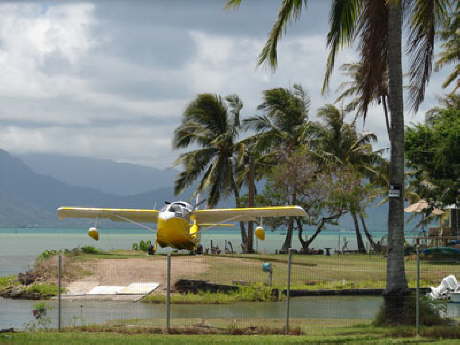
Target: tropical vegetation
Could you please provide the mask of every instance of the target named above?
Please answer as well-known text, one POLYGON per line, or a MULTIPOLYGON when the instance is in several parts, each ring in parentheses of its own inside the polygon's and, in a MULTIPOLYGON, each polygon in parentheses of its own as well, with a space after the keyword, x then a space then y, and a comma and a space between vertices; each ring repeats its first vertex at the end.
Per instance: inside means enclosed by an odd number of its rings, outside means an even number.
POLYGON ((432 208, 436 207, 441 208, 454 204, 460 205, 460 95, 451 95, 443 99, 441 106, 434 108, 427 113, 427 120, 425 124, 418 124, 414 126, 407 127, 405 143, 408 166, 412 169, 412 178, 410 184, 416 194, 428 202, 432 208))
MULTIPOLYGON (((410 82, 410 103, 415 111, 424 100, 425 88, 431 76, 436 35, 447 16, 449 7, 455 3, 450 0, 416 0, 412 1, 390 0, 333 0, 331 4, 330 17, 330 29, 327 35, 327 44, 329 51, 323 87, 323 91, 327 89, 339 49, 348 46, 357 47, 360 57, 362 80, 360 96, 363 110, 373 101, 384 80, 388 80, 389 126, 390 147, 389 184, 390 189, 400 190, 399 195, 389 198, 388 231, 387 295, 403 295, 408 291, 404 268, 404 140, 404 113, 402 56, 403 34, 403 23, 407 22, 406 50, 410 58, 409 68, 410 82)), ((269 36, 259 56, 259 64, 267 63, 275 69, 277 65, 277 51, 278 43, 289 23, 298 19, 308 3, 308 0, 283 0, 269 36)), ((238 7, 243 0, 228 0, 227 7, 238 7)))

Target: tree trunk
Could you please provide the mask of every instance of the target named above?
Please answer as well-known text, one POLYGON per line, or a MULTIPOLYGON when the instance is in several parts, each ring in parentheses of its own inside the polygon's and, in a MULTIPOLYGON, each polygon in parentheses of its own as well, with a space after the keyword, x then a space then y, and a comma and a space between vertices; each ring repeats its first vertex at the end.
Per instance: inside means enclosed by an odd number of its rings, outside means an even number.
MULTIPOLYGON (((294 227, 294 219, 291 217, 289 217, 288 222, 288 227, 286 237, 281 249, 280 248, 280 253, 287 253, 290 248, 292 248, 292 238, 294 227)), ((292 204, 295 205, 296 203, 296 196, 295 191, 292 195, 292 204)))
MULTIPOLYGON (((247 243, 247 235, 245 227, 244 222, 239 222, 240 224, 241 241, 242 251, 246 253, 247 247, 246 249, 247 243)), ((240 201, 239 191, 235 182, 233 178, 232 179, 232 188, 234 193, 235 203, 236 208, 241 208, 240 201)))
POLYGON ((405 273, 404 260, 404 217, 403 210, 404 206, 403 202, 404 192, 404 123, 403 100, 402 67, 401 52, 402 30, 402 10, 400 1, 392 1, 388 3, 388 60, 389 82, 389 104, 391 124, 391 152, 389 176, 391 185, 399 187, 401 192, 400 197, 390 197, 389 202, 388 225, 388 243, 386 295, 403 296, 406 292, 408 287, 405 273))
MULTIPOLYGON (((249 153, 249 160, 248 183, 248 207, 255 207, 255 167, 253 158, 249 153)), ((249 220, 248 225, 247 238, 246 253, 254 253, 254 222, 249 220)))
POLYGON ((356 214, 357 213, 352 212, 351 214, 354 222, 356 237, 357 244, 359 253, 366 253, 365 245, 364 244, 361 233, 360 232, 358 221, 356 214))
MULTIPOLYGON (((307 250, 308 248, 307 241, 303 239, 303 227, 301 219, 296 217, 295 219, 296 225, 297 223, 298 237, 300 244, 301 242, 302 249, 307 250)), ((308 236, 307 239, 308 241, 308 236)))
POLYGON ((372 248, 375 252, 379 253, 381 250, 381 246, 374 241, 372 236, 369 232, 366 225, 364 218, 361 214, 360 217, 360 218, 364 233, 365 233, 366 237, 372 248))
POLYGON ((303 230, 302 225, 300 218, 296 218, 297 220, 297 224, 299 232, 298 233, 299 241, 301 242, 303 251, 307 251, 308 250, 311 243, 313 242, 323 229, 326 224, 327 221, 329 221, 340 218, 342 216, 342 212, 339 213, 334 215, 332 215, 329 217, 323 217, 320 221, 320 222, 316 224, 317 227, 314 234, 305 240, 302 237, 303 230))
POLYGON ((288 221, 288 225, 287 232, 284 243, 283 244, 280 250, 280 253, 287 253, 290 247, 291 249, 292 247, 292 237, 294 226, 294 222, 291 216, 288 221))

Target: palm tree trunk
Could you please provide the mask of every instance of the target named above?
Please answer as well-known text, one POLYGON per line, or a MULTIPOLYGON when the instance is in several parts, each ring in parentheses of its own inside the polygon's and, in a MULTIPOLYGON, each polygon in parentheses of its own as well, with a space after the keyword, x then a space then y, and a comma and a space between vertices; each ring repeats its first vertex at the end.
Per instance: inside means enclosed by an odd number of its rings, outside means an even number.
MULTIPOLYGON (((240 222, 241 244, 243 252, 246 252, 247 248, 247 235, 245 227, 244 222, 240 222)), ((236 183, 232 177, 232 188, 234 193, 235 203, 236 208, 240 208, 241 207, 240 203, 240 199, 238 187, 237 187, 236 183)))
POLYGON ((290 247, 291 249, 292 247, 292 238, 294 226, 294 221, 291 216, 288 221, 288 225, 287 232, 284 243, 283 244, 280 250, 280 253, 287 253, 290 247))
POLYGON ((365 245, 364 244, 361 233, 360 232, 357 216, 355 212, 352 212, 351 214, 354 222, 356 237, 358 249, 359 254, 360 253, 366 253, 365 245))
MULTIPOLYGON (((249 154, 249 160, 248 183, 248 207, 255 207, 255 170, 254 159, 249 154)), ((254 245, 253 247, 254 239, 254 222, 249 220, 248 224, 247 239, 246 253, 254 253, 254 245)))
MULTIPOLYGON (((280 253, 287 253, 290 248, 292 248, 292 237, 294 229, 294 219, 291 217, 289 217, 287 231, 284 243, 283 244, 281 250, 280 248, 280 253)), ((295 205, 296 203, 296 195, 297 194, 293 193, 292 198, 292 204, 295 205)))
POLYGON ((367 239, 371 246, 374 251, 378 253, 381 249, 381 246, 374 241, 372 236, 369 232, 366 225, 364 218, 361 214, 360 217, 360 218, 364 233, 365 233, 367 239))
MULTIPOLYGON (((387 281, 385 295, 401 296, 407 292, 407 282, 405 274, 403 244, 404 246, 404 216, 403 212, 404 178, 404 123, 403 100, 402 69, 401 51, 402 31, 402 6, 400 1, 392 1, 388 3, 388 37, 389 35, 388 56, 389 86, 389 103, 391 123, 391 147, 390 170, 390 185, 400 187, 401 193, 399 197, 390 197, 389 202, 388 225, 388 246, 387 269, 387 281)), ((390 298, 388 301, 392 304, 395 299, 390 298)))

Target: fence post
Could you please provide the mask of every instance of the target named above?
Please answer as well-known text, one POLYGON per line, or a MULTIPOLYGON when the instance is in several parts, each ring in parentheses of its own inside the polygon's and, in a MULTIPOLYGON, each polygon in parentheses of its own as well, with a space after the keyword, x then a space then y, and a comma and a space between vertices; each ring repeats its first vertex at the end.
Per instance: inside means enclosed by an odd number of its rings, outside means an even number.
POLYGON ((170 300, 171 280, 171 255, 169 252, 167 255, 166 277, 166 329, 169 334, 170 330, 170 319, 171 309, 170 300))
POLYGON ((58 258, 58 331, 61 331, 62 307, 61 294, 61 285, 62 265, 62 255, 59 255, 58 258))
POLYGON ((420 286, 420 249, 419 238, 417 238, 416 241, 416 336, 419 336, 420 324, 420 290, 419 292, 420 286))
POLYGON ((287 297, 286 302, 286 319, 285 328, 286 334, 289 334, 289 328, 290 308, 290 296, 291 276, 291 271, 292 257, 293 249, 289 247, 288 254, 288 268, 287 285, 287 289, 286 293, 287 297))

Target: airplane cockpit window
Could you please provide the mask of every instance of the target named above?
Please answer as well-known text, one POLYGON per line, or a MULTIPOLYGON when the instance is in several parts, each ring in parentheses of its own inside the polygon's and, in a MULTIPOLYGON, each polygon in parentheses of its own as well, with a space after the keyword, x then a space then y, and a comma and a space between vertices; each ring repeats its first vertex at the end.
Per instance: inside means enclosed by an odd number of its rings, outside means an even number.
POLYGON ((174 204, 165 205, 167 206, 163 207, 162 211, 166 211, 174 213, 176 217, 187 218, 189 217, 191 211, 187 206, 186 204, 180 203, 172 203, 174 204))

